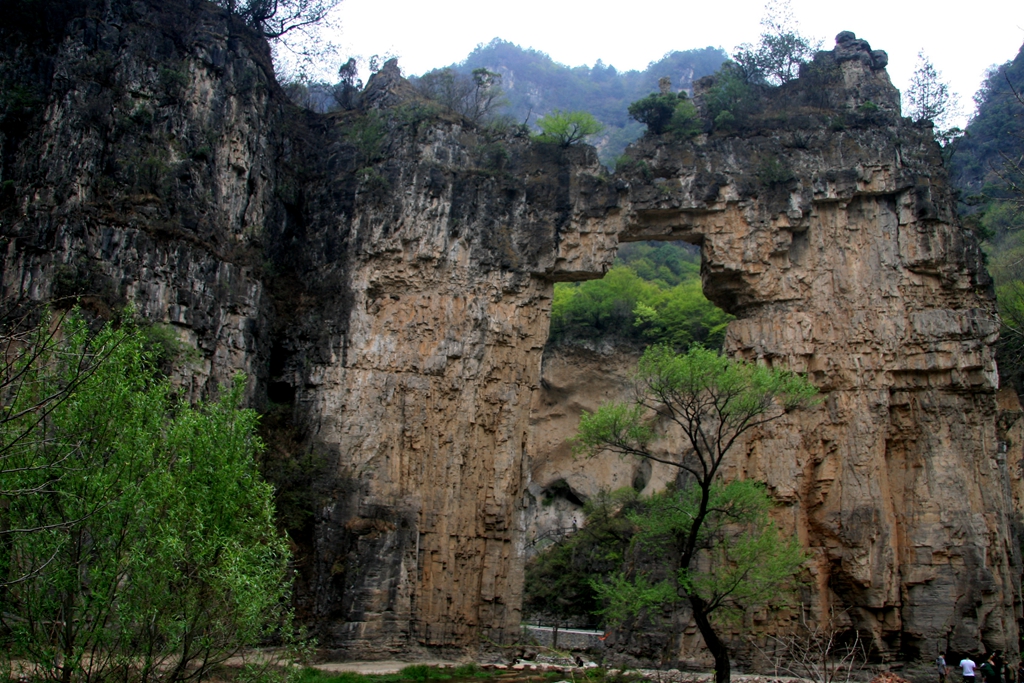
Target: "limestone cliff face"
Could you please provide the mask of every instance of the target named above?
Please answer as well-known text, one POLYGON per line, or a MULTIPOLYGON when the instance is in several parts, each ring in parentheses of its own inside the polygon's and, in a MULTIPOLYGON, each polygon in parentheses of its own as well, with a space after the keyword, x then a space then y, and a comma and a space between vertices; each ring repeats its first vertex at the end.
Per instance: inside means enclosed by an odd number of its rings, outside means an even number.
MULTIPOLYGON (((955 223, 942 170, 928 134, 894 117, 895 95, 875 55, 850 39, 770 106, 803 112, 741 134, 701 136, 691 143, 644 142, 636 151, 648 173, 608 179, 590 149, 563 150, 534 144, 519 133, 488 134, 420 103, 390 64, 369 84, 360 110, 319 117, 290 106, 271 76, 267 49, 226 14, 194 1, 74 1, 58 12, 1 26, 3 91, 29 94, 5 100, 0 132, 0 230, 4 302, 80 299, 102 317, 127 304, 202 353, 179 359, 174 378, 191 397, 209 394, 239 369, 249 375, 251 400, 285 436, 274 442, 282 458, 317 463, 292 532, 299 557, 298 606, 326 646, 367 657, 429 646, 468 646, 516 637, 530 485, 547 473, 531 453, 530 406, 539 387, 552 281, 598 277, 608 268, 619 239, 685 239, 702 244, 707 294, 741 318, 729 329, 729 353, 808 371, 827 396, 822 408, 777 423, 748 441, 730 474, 766 479, 816 557, 819 615, 831 599, 858 609, 857 621, 884 655, 914 657, 949 632, 955 647, 999 646, 1014 649, 1019 567, 1009 529, 1010 499, 998 454, 991 341, 996 329, 976 246, 955 223), (868 96, 881 112, 855 113, 868 96)), ((610 479, 656 478, 627 463, 608 466, 610 479)))
POLYGON ((1014 511, 1008 489, 1020 472, 1008 471, 996 429, 996 371, 991 346, 998 329, 990 286, 975 240, 958 226, 939 152, 927 129, 898 118, 898 96, 867 44, 841 33, 835 52, 819 54, 800 79, 777 90, 762 120, 738 134, 702 136, 685 145, 647 139, 631 152, 646 163, 645 176, 636 175, 618 216, 622 239, 681 239, 702 245, 704 289, 708 297, 739 318, 727 330, 726 352, 736 357, 807 372, 825 399, 817 409, 788 415, 752 436, 738 452, 726 476, 764 479, 785 509, 786 522, 815 554, 812 572, 819 588, 814 609, 820 616, 829 605, 852 608, 852 620, 884 657, 930 657, 941 643, 963 651, 999 648, 1016 650, 1021 560, 1011 527, 1014 511))
POLYGON ((606 270, 614 254, 615 233, 590 230, 588 221, 618 200, 591 150, 536 146, 520 131, 490 136, 426 108, 391 63, 371 81, 361 98, 365 108, 328 117, 310 115, 289 104, 270 74, 267 50, 227 14, 194 2, 72 4, 59 22, 8 26, 3 76, 34 93, 37 104, 18 121, 5 120, 2 176, 16 185, 2 208, 4 301, 74 300, 102 316, 131 302, 138 314, 202 351, 201 360, 180 362, 175 377, 187 395, 204 396, 239 370, 249 374, 251 401, 270 415, 288 438, 269 437, 285 459, 313 461, 318 469, 303 504, 312 517, 292 530, 299 556, 298 605, 326 646, 371 657, 425 645, 476 646, 484 636, 500 642, 518 637, 522 544, 520 515, 531 396, 538 383, 553 279, 591 277, 606 270))

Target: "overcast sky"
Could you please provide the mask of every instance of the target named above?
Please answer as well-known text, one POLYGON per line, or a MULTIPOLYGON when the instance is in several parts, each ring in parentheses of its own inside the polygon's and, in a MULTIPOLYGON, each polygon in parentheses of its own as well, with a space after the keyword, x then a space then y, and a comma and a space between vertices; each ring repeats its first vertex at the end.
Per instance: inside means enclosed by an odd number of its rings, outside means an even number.
MULTIPOLYGON (((548 53, 555 61, 571 66, 592 65, 599 59, 621 70, 642 69, 668 52, 708 46, 724 48, 729 53, 740 43, 757 41, 765 0, 702 1, 628 0, 617 2, 567 2, 563 0, 518 0, 502 4, 477 0, 343 0, 338 15, 340 32, 334 37, 342 45, 343 56, 395 55, 405 75, 419 75, 424 71, 463 60, 476 45, 497 37, 548 53)), ((823 0, 791 0, 791 7, 803 33, 824 40, 824 49, 832 49, 836 33, 848 29, 890 55, 888 70, 895 86, 903 90, 915 68, 917 52, 923 50, 959 94, 967 114, 986 68, 1013 59, 1024 40, 1024 0, 976 0, 951 6, 917 0, 866 0, 838 2, 823 0)))

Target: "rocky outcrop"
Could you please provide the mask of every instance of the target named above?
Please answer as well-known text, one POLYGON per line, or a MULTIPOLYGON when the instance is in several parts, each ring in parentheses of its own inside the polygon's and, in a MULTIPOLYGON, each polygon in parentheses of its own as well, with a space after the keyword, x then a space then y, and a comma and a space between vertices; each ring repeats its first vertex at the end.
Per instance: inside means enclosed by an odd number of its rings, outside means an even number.
POLYGON ((615 233, 590 229, 592 218, 617 201, 592 150, 536 146, 519 128, 488 134, 420 102, 391 62, 367 84, 362 109, 319 118, 290 105, 271 77, 267 48, 226 12, 185 1, 180 3, 77 3, 59 25, 34 26, 30 19, 7 26, 4 76, 31 91, 37 104, 18 129, 4 126, 2 178, 18 185, 2 211, 4 301, 76 300, 103 317, 131 302, 139 315, 203 354, 180 358, 175 374, 183 393, 202 397, 241 370, 249 375, 251 399, 288 438, 267 435, 278 456, 308 464, 316 473, 296 512, 293 539, 300 554, 299 612, 314 625, 323 645, 367 658, 422 646, 476 646, 483 637, 500 642, 518 637, 522 544, 520 512, 531 401, 547 331, 552 280, 595 276, 607 268, 614 254, 615 233))
MULTIPOLYGON (((883 656, 921 656, 948 634, 954 647, 1015 645, 1019 564, 1009 531, 1010 505, 998 456, 991 340, 996 328, 976 245, 956 224, 936 149, 926 131, 901 120, 879 56, 849 37, 798 82, 784 87, 749 128, 683 142, 649 139, 636 148, 634 174, 608 179, 591 150, 536 145, 518 129, 485 132, 420 102, 390 65, 369 83, 360 109, 319 117, 291 106, 272 78, 267 48, 227 13, 191 0, 76 2, 61 5, 66 16, 20 14, 2 27, 4 91, 23 94, 5 101, 0 137, 2 284, 5 301, 79 300, 101 316, 132 302, 138 314, 202 354, 179 357, 175 377, 184 395, 207 395, 239 369, 248 373, 250 398, 288 438, 272 441, 285 459, 309 461, 314 471, 291 532, 299 555, 298 606, 326 646, 365 657, 429 646, 470 646, 517 637, 530 474, 546 472, 531 454, 530 406, 539 386, 553 281, 600 277, 620 240, 685 239, 702 245, 707 294, 740 318, 730 327, 728 350, 738 356, 808 371, 827 397, 819 409, 778 422, 746 443, 729 474, 768 480, 790 524, 815 552, 816 615, 832 601, 856 608, 855 620, 883 656)), ((649 476, 626 464, 608 469, 611 479, 649 476)))
POLYGON ((702 136, 685 145, 650 138, 635 147, 630 190, 614 220, 623 240, 680 239, 701 245, 706 296, 738 318, 727 330, 726 350, 731 356, 806 372, 823 394, 819 408, 790 414, 752 435, 730 464, 726 476, 764 479, 783 508, 779 515, 815 555, 811 573, 818 588, 809 609, 820 618, 832 605, 844 610, 881 658, 927 658, 946 645, 957 651, 1016 650, 1021 568, 1008 483, 1021 475, 1007 467, 996 428, 996 370, 991 346, 999 332, 990 285, 976 241, 959 227, 932 129, 898 118, 898 97, 871 47, 844 32, 835 51, 819 54, 798 79, 769 95, 763 116, 730 134, 702 136))

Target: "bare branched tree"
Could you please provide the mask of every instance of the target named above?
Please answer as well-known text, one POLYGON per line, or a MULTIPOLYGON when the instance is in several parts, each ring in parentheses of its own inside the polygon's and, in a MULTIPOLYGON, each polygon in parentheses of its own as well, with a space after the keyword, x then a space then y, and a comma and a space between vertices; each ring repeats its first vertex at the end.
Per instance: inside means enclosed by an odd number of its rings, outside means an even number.
POLYGON ((477 123, 486 119, 497 109, 506 103, 501 83, 502 75, 483 68, 474 69, 472 74, 468 75, 448 67, 425 73, 417 82, 417 88, 425 96, 436 101, 445 107, 477 123))
POLYGON ((249 26, 258 31, 265 37, 272 39, 279 38, 290 32, 319 24, 325 21, 341 0, 215 0, 215 3, 236 14, 244 20, 249 26))
POLYGON ((860 678, 860 674, 867 664, 867 652, 857 630, 840 628, 838 622, 844 613, 838 615, 832 608, 826 621, 810 626, 805 621, 797 632, 782 636, 769 636, 767 645, 762 647, 751 641, 752 646, 773 667, 775 676, 790 676, 815 683, 849 683, 860 678))

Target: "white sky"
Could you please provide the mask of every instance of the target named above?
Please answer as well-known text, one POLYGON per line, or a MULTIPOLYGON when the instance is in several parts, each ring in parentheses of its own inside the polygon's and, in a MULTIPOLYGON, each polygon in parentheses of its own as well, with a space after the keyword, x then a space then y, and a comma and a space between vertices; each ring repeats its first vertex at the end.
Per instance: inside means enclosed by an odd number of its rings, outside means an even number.
MULTIPOLYGON (((563 0, 517 0, 499 3, 482 0, 343 0, 338 13, 340 32, 334 37, 342 46, 342 55, 366 58, 373 54, 393 54, 407 76, 463 60, 475 46, 496 37, 549 54, 555 61, 571 66, 593 65, 599 58, 620 70, 641 69, 670 51, 713 46, 731 52, 738 43, 757 41, 765 0, 704 0, 700 2, 653 0, 570 2, 563 0)), ((917 52, 922 49, 959 95, 966 114, 974 107, 971 101, 987 67, 1013 59, 1024 40, 1024 3, 1019 0, 975 0, 965 3, 880 0, 791 0, 791 6, 803 34, 824 39, 823 49, 832 49, 836 33, 848 29, 890 55, 888 70, 895 86, 903 90, 915 68, 917 52)))

